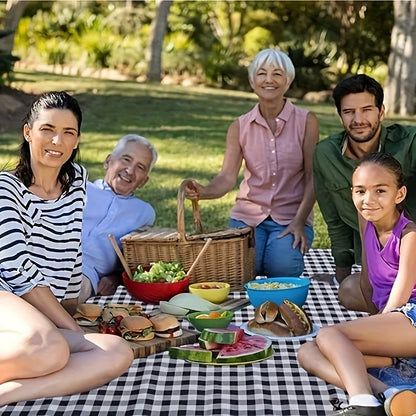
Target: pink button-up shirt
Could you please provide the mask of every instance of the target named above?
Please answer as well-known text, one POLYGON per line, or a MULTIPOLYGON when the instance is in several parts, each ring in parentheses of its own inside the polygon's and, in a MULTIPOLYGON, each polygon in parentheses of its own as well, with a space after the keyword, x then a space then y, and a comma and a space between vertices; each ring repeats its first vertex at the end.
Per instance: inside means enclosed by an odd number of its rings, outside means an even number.
MULTIPOLYGON (((240 136, 239 141, 242 149, 245 162, 244 178, 240 185, 235 204, 231 211, 231 218, 242 221, 251 226, 256 226, 269 216, 276 222, 283 225, 289 224, 295 216, 304 194, 304 169, 303 146, 308 111, 294 105, 287 99, 284 108, 276 119, 277 127, 275 135, 271 130, 263 117, 260 113, 258 104, 249 112, 239 117, 240 136)), ((307 218, 307 225, 313 226, 313 211, 307 218)))

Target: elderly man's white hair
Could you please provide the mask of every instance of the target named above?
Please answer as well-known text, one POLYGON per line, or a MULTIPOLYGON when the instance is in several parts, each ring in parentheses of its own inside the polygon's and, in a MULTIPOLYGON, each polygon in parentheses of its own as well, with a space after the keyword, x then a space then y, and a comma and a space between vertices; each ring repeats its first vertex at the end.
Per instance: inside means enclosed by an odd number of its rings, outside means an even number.
POLYGON ((137 142, 145 146, 151 151, 152 155, 152 161, 149 168, 149 174, 156 162, 158 157, 157 151, 150 141, 144 137, 134 134, 129 134, 124 136, 118 141, 111 154, 116 154, 123 150, 127 143, 132 142, 137 142))
POLYGON ((255 57, 252 62, 248 68, 249 79, 252 84, 254 76, 260 67, 265 64, 269 65, 270 64, 275 66, 283 70, 286 74, 287 79, 287 83, 286 88, 288 89, 290 85, 293 81, 295 77, 295 69, 293 64, 290 58, 283 52, 272 48, 268 48, 260 51, 255 57))

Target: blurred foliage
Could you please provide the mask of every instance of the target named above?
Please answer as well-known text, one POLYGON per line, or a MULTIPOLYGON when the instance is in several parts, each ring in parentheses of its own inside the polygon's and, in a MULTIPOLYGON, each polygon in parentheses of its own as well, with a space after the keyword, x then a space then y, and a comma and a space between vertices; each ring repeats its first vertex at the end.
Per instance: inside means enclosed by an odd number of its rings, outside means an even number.
MULTIPOLYGON (((225 88, 249 89, 246 68, 258 50, 268 47, 277 47, 289 54, 295 65, 296 75, 292 90, 299 90, 300 94, 312 90, 328 89, 341 78, 353 73, 366 72, 383 82, 386 74, 386 67, 390 46, 390 37, 394 19, 392 1, 319 0, 315 1, 195 1, 175 0, 170 10, 162 54, 163 75, 197 77, 200 81, 225 88)), ((47 2, 31 1, 20 23, 15 41, 15 50, 17 54, 34 63, 45 63, 75 67, 81 71, 87 67, 114 68, 133 77, 144 76, 146 72, 146 52, 150 25, 155 14, 155 1, 133 1, 130 8, 125 1, 63 1, 47 2)))
MULTIPOLYGON (((12 73, 15 62, 19 60, 19 58, 11 54, 5 53, 0 50, 0 86, 4 85, 5 81, 10 82, 12 78, 12 73)), ((13 32, 8 31, 4 31, 0 30, 0 38, 8 36, 13 32)))

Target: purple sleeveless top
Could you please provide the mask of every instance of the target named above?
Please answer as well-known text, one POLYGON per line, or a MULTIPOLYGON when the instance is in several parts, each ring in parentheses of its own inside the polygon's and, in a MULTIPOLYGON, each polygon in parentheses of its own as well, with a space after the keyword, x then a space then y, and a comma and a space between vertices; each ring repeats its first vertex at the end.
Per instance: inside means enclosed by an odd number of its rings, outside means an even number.
MULTIPOLYGON (((398 273, 400 250, 401 235, 403 230, 411 220, 407 219, 402 213, 385 246, 381 247, 373 224, 370 222, 367 223, 364 233, 364 243, 367 257, 368 273, 369 280, 373 289, 372 301, 380 311, 386 305, 394 282, 398 273)), ((416 285, 410 297, 411 298, 416 298, 416 285)))

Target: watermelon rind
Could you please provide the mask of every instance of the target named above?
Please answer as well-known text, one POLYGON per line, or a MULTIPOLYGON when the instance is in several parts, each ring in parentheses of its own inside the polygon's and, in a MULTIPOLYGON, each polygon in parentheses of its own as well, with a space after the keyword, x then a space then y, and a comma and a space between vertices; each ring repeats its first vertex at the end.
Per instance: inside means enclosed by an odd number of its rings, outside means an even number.
POLYGON ((198 342, 201 348, 209 350, 214 350, 219 349, 224 345, 219 343, 203 340, 205 339, 198 338, 198 342))
POLYGON ((202 332, 199 338, 202 340, 207 341, 214 342, 220 344, 225 344, 230 345, 234 344, 242 338, 244 334, 244 330, 240 329, 227 329, 209 328, 205 328, 202 332))
POLYGON ((258 351, 250 354, 246 354, 243 356, 221 357, 217 357, 215 360, 216 363, 223 364, 239 364, 250 363, 271 357, 274 353, 273 347, 270 345, 267 349, 258 351))
POLYGON ((211 363, 214 359, 216 354, 209 350, 204 349, 194 345, 186 345, 178 347, 171 347, 169 350, 169 354, 170 358, 182 359, 190 361, 206 363, 211 363))

